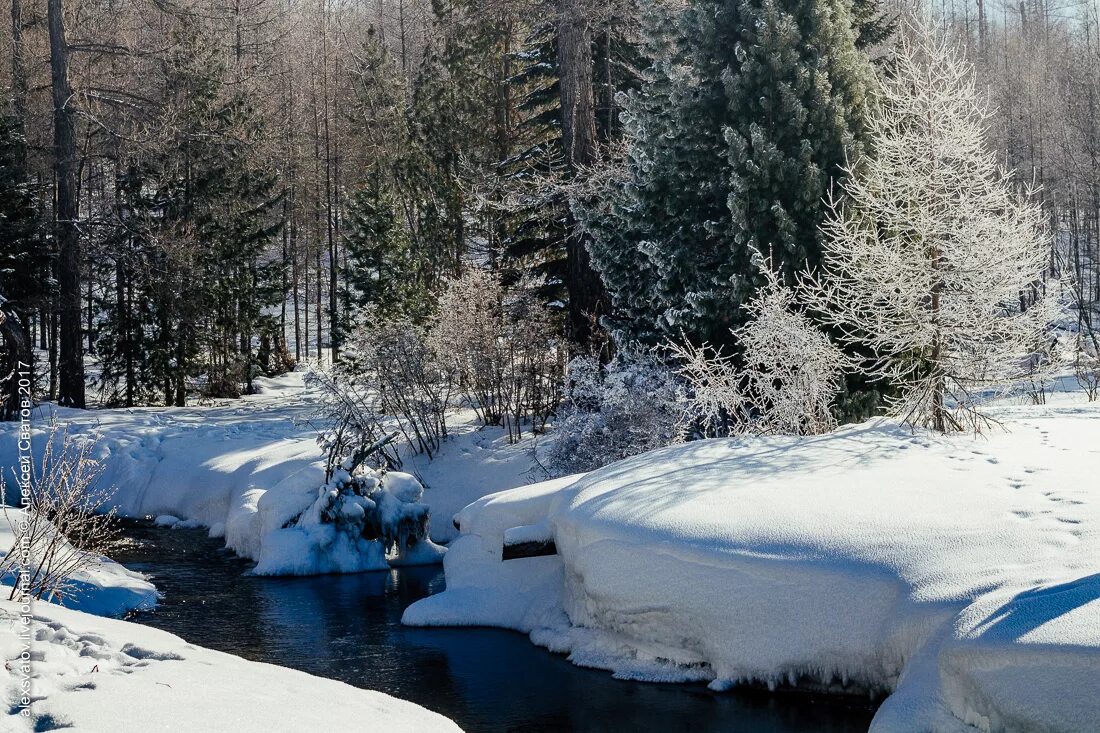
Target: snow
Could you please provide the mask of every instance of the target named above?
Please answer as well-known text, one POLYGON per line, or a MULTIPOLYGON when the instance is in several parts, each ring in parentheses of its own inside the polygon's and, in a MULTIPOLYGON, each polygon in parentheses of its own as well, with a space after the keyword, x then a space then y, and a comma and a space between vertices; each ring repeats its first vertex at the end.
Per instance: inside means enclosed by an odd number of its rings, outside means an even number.
MULTIPOLYGON (((106 469, 100 482, 115 488, 111 503, 123 517, 153 517, 158 524, 179 528, 204 526, 238 555, 260 562, 258 570, 269 575, 382 569, 394 564, 439 562, 440 548, 429 545, 395 558, 364 546, 352 546, 325 533, 282 532, 285 526, 313 503, 324 480, 323 456, 316 442, 316 426, 308 424, 316 398, 303 384, 304 372, 298 371, 277 377, 256 379, 258 394, 191 407, 72 410, 47 404, 35 411, 33 422, 38 436, 51 420, 72 434, 98 437, 96 456, 106 469)), ((455 414, 451 439, 435 462, 420 456, 408 456, 405 475, 392 474, 387 490, 401 503, 427 486, 422 501, 432 509, 431 538, 443 543, 455 535, 450 516, 466 504, 488 492, 531 481, 531 439, 511 446, 500 428, 477 429, 472 409, 455 414)), ((0 434, 0 465, 14 465, 17 454, 15 430, 0 434)), ((396 503, 390 513, 401 511, 396 503)))
MULTIPOLYGON (((0 649, 6 672, 0 676, 0 693, 9 715, 0 724, 3 731, 52 730, 146 732, 187 730, 238 733, 278 730, 343 730, 354 720, 358 730, 391 733, 449 733, 461 730, 453 722, 409 702, 282 667, 247 661, 235 656, 198 647, 168 633, 128 621, 102 617, 155 606, 157 591, 147 579, 102 556, 95 565, 70 577, 71 593, 60 599, 65 605, 36 600, 25 606, 15 601, 0 600, 0 649)), ((21 512, 8 508, 0 525, 0 550, 10 550, 21 512)), ((10 596, 13 577, 0 578, 0 599, 10 596)), ((176 527, 187 524, 176 517, 161 515, 158 525, 176 527)), ((398 481, 399 490, 406 496, 413 490, 407 481, 398 481)))
POLYGON ((873 733, 985 731, 1094 731, 1100 716, 1100 572, 1100 501, 1095 482, 1100 463, 1100 405, 1063 400, 1043 406, 1000 406, 992 414, 1005 425, 983 437, 941 436, 877 421, 807 438, 777 437, 699 441, 642 454, 590 473, 486 496, 457 515, 462 532, 445 557, 447 591, 411 605, 403 620, 410 625, 489 625, 515 629, 580 665, 610 670, 620 677, 659 681, 707 680, 718 691, 743 683, 890 693, 874 719, 873 733), (503 540, 534 536, 539 525, 550 528, 560 555, 500 562, 503 540))
POLYGON ((235 733, 273 731, 346 730, 352 720, 356 730, 392 733, 448 733, 460 730, 456 724, 414 704, 373 691, 191 645, 169 633, 132 623, 98 617, 46 603, 34 603, 31 624, 31 687, 34 699, 26 717, 17 714, 24 671, 19 659, 23 649, 18 604, 0 600, 0 651, 7 663, 8 674, 0 676, 0 686, 8 709, 13 712, 0 729, 18 731, 65 729, 143 733, 184 730, 235 733))
POLYGON ((449 542, 459 534, 450 520, 467 505, 488 494, 534 482, 547 475, 537 465, 534 454, 543 452, 549 442, 526 431, 520 442, 509 443, 504 428, 479 425, 473 410, 463 409, 448 418, 449 437, 439 455, 430 461, 423 456, 406 457, 404 468, 418 477, 427 488, 425 501, 431 506, 433 515, 432 538, 438 542, 449 542))
POLYGON ((503 539, 504 545, 514 545, 530 543, 542 543, 551 541, 553 537, 553 530, 549 523, 544 521, 537 524, 514 527, 506 530, 503 539))
POLYGON ((166 514, 158 516, 154 519, 154 524, 159 527, 165 527, 175 529, 192 529, 202 527, 202 523, 196 520, 183 520, 175 516, 166 514))
MULTIPOLYGON (((67 607, 98 615, 119 616, 136 609, 148 609, 154 607, 157 601, 157 592, 154 586, 144 575, 129 570, 105 556, 97 556, 89 567, 80 569, 70 575, 63 592, 53 599, 67 607)), ((11 549, 15 540, 13 529, 20 522, 22 511, 6 507, 0 520, 0 554, 6 555, 11 549)), ((0 577, 0 582, 11 586, 15 580, 14 572, 10 572, 0 577)), ((0 593, 0 598, 7 598, 11 587, 0 593)), ((32 553, 32 560, 38 559, 32 553)))

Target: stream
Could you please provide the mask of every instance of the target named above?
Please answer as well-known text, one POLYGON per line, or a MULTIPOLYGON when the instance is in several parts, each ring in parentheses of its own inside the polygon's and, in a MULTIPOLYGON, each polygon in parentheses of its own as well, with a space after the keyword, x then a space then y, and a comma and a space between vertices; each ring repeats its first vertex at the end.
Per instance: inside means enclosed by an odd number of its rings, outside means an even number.
POLYGON ((171 632, 194 644, 384 692, 407 699, 452 718, 468 733, 632 733, 646 731, 660 733, 866 733, 874 708, 862 702, 789 693, 769 694, 755 691, 711 692, 702 685, 669 685, 616 680, 607 672, 578 668, 564 658, 532 645, 525 635, 503 630, 480 628, 411 629, 400 624, 401 612, 414 601, 445 589, 441 566, 356 574, 289 578, 245 577, 249 565, 223 549, 221 540, 207 538, 205 530, 170 530, 128 520, 125 525, 126 545, 113 556, 127 567, 148 574, 165 597, 155 611, 132 614, 130 620, 171 632))

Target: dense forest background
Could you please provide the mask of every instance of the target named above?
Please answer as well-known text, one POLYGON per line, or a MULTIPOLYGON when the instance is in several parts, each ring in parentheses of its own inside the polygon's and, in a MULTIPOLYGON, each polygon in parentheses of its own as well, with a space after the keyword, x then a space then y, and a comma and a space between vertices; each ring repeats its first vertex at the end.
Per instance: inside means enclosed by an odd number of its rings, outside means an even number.
MULTIPOLYGON (((1100 6, 1093 2, 937 0, 934 8, 844 0, 634 0, 534 2, 530 0, 310 0, 12 0, 0 137, 0 278, 9 360, 34 362, 40 395, 70 406, 185 404, 191 395, 232 396, 252 390, 252 380, 310 358, 336 359, 384 323, 419 327, 481 298, 495 300, 499 313, 449 323, 452 346, 489 318, 539 327, 524 333, 525 354, 556 354, 538 373, 561 369, 570 354, 612 354, 611 340, 652 344, 669 337, 722 344, 760 281, 751 251, 768 251, 786 276, 816 262, 822 201, 844 161, 858 159, 870 78, 890 72, 890 38, 906 14, 929 11, 975 65, 980 88, 995 105, 987 135, 1021 185, 1036 184, 1051 235, 1050 274, 1073 273, 1081 325, 1091 330, 1100 288, 1100 6)), ((539 413, 555 401, 539 392, 539 413)))

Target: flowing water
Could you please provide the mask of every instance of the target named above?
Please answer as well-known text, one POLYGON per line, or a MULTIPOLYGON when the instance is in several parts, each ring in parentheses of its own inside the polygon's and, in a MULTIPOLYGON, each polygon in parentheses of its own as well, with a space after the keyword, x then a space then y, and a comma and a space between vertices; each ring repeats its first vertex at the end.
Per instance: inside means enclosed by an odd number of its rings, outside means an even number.
POLYGON ((467 733, 675 733, 865 733, 873 713, 872 707, 851 700, 756 692, 711 693, 703 685, 665 685, 616 680, 607 672, 577 668, 561 657, 534 646, 524 635, 504 630, 477 628, 429 629, 403 627, 399 621, 406 605, 445 588, 441 567, 301 578, 261 578, 244 576, 249 564, 233 557, 201 530, 168 530, 134 522, 126 524, 127 547, 114 555, 126 566, 150 575, 165 597, 156 611, 135 614, 131 620, 169 631, 190 642, 250 659, 290 667, 411 700, 454 719, 467 733))

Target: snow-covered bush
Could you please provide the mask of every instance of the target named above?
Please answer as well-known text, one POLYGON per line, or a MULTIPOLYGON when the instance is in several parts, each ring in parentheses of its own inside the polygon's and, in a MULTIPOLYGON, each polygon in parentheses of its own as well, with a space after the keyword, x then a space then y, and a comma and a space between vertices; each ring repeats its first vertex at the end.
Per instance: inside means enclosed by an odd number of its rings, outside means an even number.
POLYGON ((1059 314, 1055 287, 1036 288, 1046 271, 1050 250, 1039 205, 1016 194, 1013 184, 984 143, 986 111, 968 64, 930 28, 916 28, 916 40, 900 44, 892 72, 882 84, 879 107, 868 121, 875 156, 857 162, 842 183, 844 199, 833 207, 823 227, 823 273, 805 288, 819 313, 851 344, 875 355, 865 366, 868 373, 887 380, 901 395, 891 401, 893 412, 909 422, 941 431, 982 428, 986 421, 981 406, 987 400, 1026 383, 1037 345, 1051 342, 1045 335, 1059 314))
POLYGON ((766 260, 760 267, 766 278, 766 284, 745 307, 752 319, 734 333, 743 349, 747 401, 755 408, 755 431, 769 434, 821 434, 835 427, 836 421, 830 409, 834 399, 843 387, 843 371, 848 361, 841 350, 801 312, 797 309, 793 292, 781 283, 766 260))
POLYGON ((421 502, 423 488, 414 477, 406 473, 361 467, 357 469, 357 475, 352 475, 345 469, 339 470, 318 492, 317 500, 296 520, 296 526, 305 527, 332 524, 338 532, 369 541, 379 541, 387 554, 401 554, 428 536, 429 508, 421 502))
POLYGON ((843 371, 848 361, 839 348, 798 309, 793 291, 780 282, 769 261, 761 258, 757 263, 766 283, 745 306, 751 319, 733 333, 742 349, 740 361, 702 345, 670 343, 668 349, 677 363, 676 371, 686 384, 688 426, 705 435, 728 435, 745 433, 805 435, 827 432, 837 424, 830 407, 842 387, 843 371))
POLYGON ((739 368, 734 358, 705 343, 697 346, 685 339, 681 342, 668 342, 666 346, 676 373, 684 383, 684 420, 681 427, 686 437, 726 436, 745 432, 752 419, 751 406, 747 397, 745 372, 739 368))
POLYGON ((552 474, 561 475, 591 470, 630 456, 674 443, 679 439, 682 410, 679 384, 674 373, 653 355, 620 351, 607 367, 590 357, 575 357, 568 366, 565 399, 553 431, 547 466, 552 474))
POLYGON ((397 428, 414 449, 431 457, 440 447, 447 434, 446 415, 456 391, 452 364, 440 359, 429 341, 425 328, 404 318, 384 319, 376 317, 376 312, 367 310, 357 321, 347 342, 343 363, 336 369, 345 376, 343 382, 358 393, 361 403, 371 405, 375 414, 393 416, 397 422, 397 428))
POLYGON ((361 460, 362 451, 344 460, 317 493, 313 502, 295 518, 266 538, 254 572, 258 574, 307 574, 384 569, 392 564, 412 564, 436 561, 444 551, 429 539, 430 512, 428 506, 422 503, 423 487, 414 477, 407 473, 367 467, 361 460))
POLYGON ((429 327, 428 340, 434 352, 457 378, 457 387, 485 425, 505 425, 513 441, 521 436, 523 423, 530 422, 536 430, 543 424, 556 403, 561 383, 561 348, 546 308, 534 298, 523 283, 507 290, 488 272, 470 265, 461 276, 447 283, 438 301, 438 314, 429 327))

